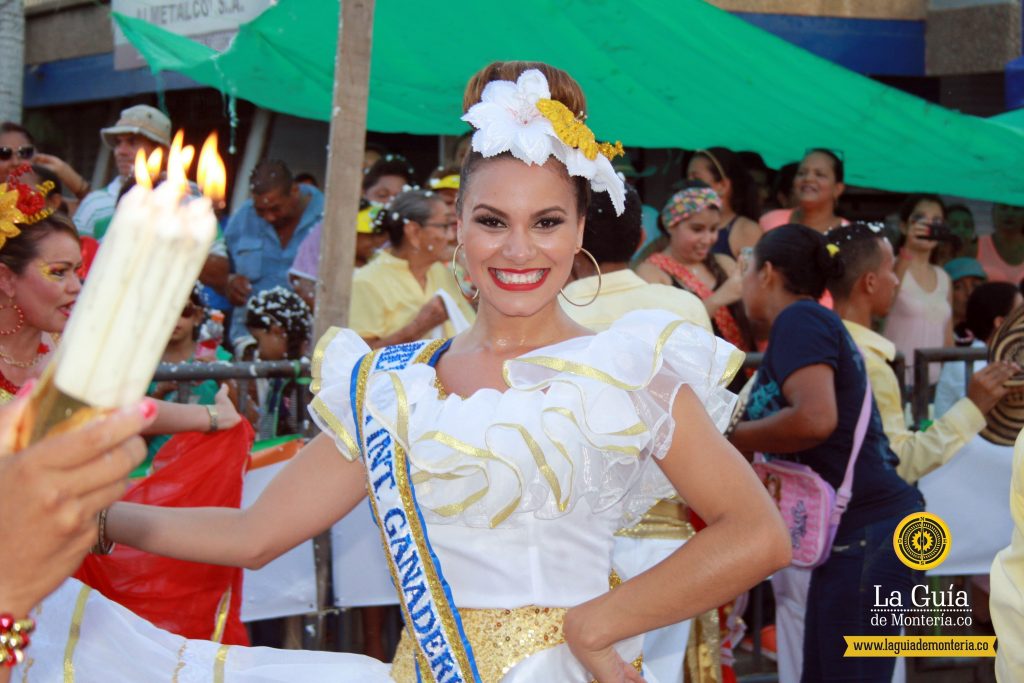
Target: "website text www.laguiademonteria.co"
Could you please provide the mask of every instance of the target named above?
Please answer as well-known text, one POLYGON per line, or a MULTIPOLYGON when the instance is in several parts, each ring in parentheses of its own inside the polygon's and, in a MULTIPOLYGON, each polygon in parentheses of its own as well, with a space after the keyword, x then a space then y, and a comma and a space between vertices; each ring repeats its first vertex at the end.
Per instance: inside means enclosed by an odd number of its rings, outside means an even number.
POLYGON ((901 656, 922 657, 937 656, 950 657, 995 657, 995 636, 844 636, 847 647, 844 657, 886 657, 901 656))

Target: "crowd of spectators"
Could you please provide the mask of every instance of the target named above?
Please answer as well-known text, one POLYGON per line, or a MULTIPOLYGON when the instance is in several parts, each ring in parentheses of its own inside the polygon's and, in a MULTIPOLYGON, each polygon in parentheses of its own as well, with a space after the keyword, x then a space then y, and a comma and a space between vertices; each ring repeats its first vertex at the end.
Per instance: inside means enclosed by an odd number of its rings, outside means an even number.
MULTIPOLYGON (((890 241, 879 224, 886 216, 843 216, 844 164, 841 152, 817 147, 773 175, 747 165, 750 156, 716 147, 689 153, 668 201, 654 208, 655 223, 644 225, 644 196, 630 185, 624 215, 617 218, 603 195, 592 198, 583 245, 563 294, 565 311, 584 326, 601 330, 630 309, 665 307, 747 351, 767 351, 753 382, 747 412, 730 437, 741 451, 780 454, 820 467, 824 479, 838 485, 865 391, 872 391, 879 420, 872 423, 840 537, 869 545, 858 558, 847 555, 814 580, 780 574, 776 582, 781 643, 790 650, 789 670, 821 666, 818 640, 844 624, 827 616, 864 566, 878 567, 875 552, 895 519, 924 505, 912 484, 947 461, 985 425, 985 416, 1008 392, 1003 383, 1021 369, 1008 363, 976 364, 970 378, 961 362, 931 367, 928 390, 934 394, 933 421, 927 431, 907 422, 902 384, 912 384, 913 374, 898 377, 889 365, 898 351, 911 363, 916 348, 987 345, 1004 319, 1023 302, 1018 285, 1024 276, 1024 208, 993 205, 993 234, 976 234, 972 209, 931 194, 910 195, 898 209, 899 235, 890 241)), ((165 351, 164 361, 293 360, 311 356, 321 234, 343 219, 324 215, 324 195, 310 174, 295 174, 283 160, 264 159, 245 180, 250 196, 230 215, 165 351)), ((135 155, 168 148, 172 122, 158 109, 140 104, 124 110, 116 124, 99 132, 115 161, 117 176, 97 191, 63 160, 39 151, 30 132, 14 122, 0 125, 0 182, 17 176, 46 191, 55 213, 0 253, 0 321, 0 387, 10 395, 39 374, 54 349, 97 243, 102 241, 120 197, 131 185, 135 155)), ((422 175, 402 155, 368 147, 354 247, 349 326, 372 347, 458 334, 475 318, 475 285, 466 278, 456 241, 460 168, 457 162, 422 175)), ((248 400, 239 417, 239 387, 198 384, 184 397, 179 384, 153 383, 154 398, 208 407, 191 413, 166 411, 152 430, 149 457, 138 467, 139 476, 169 434, 216 421, 214 407, 234 421, 248 417, 260 439, 301 431, 303 418, 289 390, 292 380, 264 379, 247 385, 248 400)), ((736 391, 750 378, 740 374, 736 391)))

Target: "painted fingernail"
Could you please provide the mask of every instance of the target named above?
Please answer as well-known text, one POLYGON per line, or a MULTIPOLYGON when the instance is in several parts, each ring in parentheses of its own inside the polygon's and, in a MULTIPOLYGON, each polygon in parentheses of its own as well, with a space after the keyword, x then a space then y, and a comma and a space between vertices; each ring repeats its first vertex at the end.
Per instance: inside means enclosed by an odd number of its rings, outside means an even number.
POLYGON ((30 379, 22 384, 21 388, 17 391, 16 396, 19 397, 25 396, 31 393, 37 383, 37 379, 30 379))
POLYGON ((140 410, 144 419, 148 422, 153 420, 156 416, 158 412, 158 408, 157 404, 153 399, 145 398, 140 402, 140 410))

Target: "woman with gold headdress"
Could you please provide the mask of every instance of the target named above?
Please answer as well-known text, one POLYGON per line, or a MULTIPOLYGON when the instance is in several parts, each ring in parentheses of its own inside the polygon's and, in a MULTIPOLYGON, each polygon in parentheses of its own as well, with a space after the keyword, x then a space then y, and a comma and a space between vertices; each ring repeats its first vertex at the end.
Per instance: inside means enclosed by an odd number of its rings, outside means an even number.
MULTIPOLYGON (((543 64, 510 62, 490 65, 472 79, 466 93, 466 118, 477 130, 460 181, 457 236, 470 277, 479 290, 479 314, 470 329, 448 341, 413 342, 374 350, 350 330, 335 330, 322 339, 315 356, 313 417, 326 432, 309 442, 248 509, 166 509, 116 503, 105 517, 104 538, 181 559, 257 567, 329 527, 368 495, 407 624, 393 667, 352 654, 221 647, 165 634, 71 582, 44 604, 39 628, 48 671, 95 672, 107 681, 168 679, 251 681, 556 681, 570 683, 641 681, 643 633, 716 607, 790 561, 789 539, 772 502, 750 468, 720 434, 734 398, 723 388, 739 368, 741 356, 732 346, 666 312, 635 311, 596 335, 572 322, 557 301, 581 246, 589 192, 606 191, 621 212, 624 189, 607 156, 617 148, 598 143, 580 119, 587 111, 581 90, 568 74, 543 64), (614 532, 675 489, 709 525, 664 562, 608 591, 614 532)), ((45 666, 37 656, 33 675, 45 666)))

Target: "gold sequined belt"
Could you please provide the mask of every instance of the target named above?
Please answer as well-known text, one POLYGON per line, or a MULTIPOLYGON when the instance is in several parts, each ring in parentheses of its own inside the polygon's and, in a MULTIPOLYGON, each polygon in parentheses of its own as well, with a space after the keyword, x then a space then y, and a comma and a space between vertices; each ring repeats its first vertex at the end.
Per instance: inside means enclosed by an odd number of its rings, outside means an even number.
POLYGON ((688 507, 681 501, 676 498, 661 500, 656 503, 644 514, 640 522, 631 527, 619 530, 615 535, 621 537, 678 540, 688 540, 696 533, 689 519, 688 507))
MULTIPOLYGON (((562 625, 566 608, 531 607, 510 609, 460 609, 460 615, 464 630, 472 647, 478 671, 483 683, 498 683, 518 663, 537 653, 564 643, 562 625)), ((399 683, 416 683, 415 641, 406 626, 402 633, 391 668, 391 677, 399 683)), ((642 665, 642 657, 633 662, 639 672, 642 665)), ((421 661, 421 671, 427 669, 421 661)))

